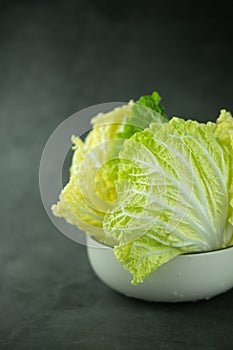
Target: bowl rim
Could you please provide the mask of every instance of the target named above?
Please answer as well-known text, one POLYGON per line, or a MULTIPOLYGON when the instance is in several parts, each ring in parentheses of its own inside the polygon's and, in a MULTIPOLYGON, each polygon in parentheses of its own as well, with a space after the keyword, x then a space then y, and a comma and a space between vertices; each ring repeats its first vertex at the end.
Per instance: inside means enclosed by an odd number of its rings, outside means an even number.
MULTIPOLYGON (((177 256, 178 257, 184 256, 183 257, 187 256, 189 257, 194 256, 198 256, 218 254, 231 250, 233 250, 233 245, 222 248, 220 248, 212 250, 204 251, 200 252, 184 253, 177 256)), ((99 245, 103 247, 100 248, 110 249, 113 250, 114 248, 114 247, 107 244, 101 242, 87 233, 86 234, 86 239, 90 239, 94 241, 99 245)), ((87 245, 88 249, 89 247, 94 248, 99 248, 97 247, 92 247, 87 245)))

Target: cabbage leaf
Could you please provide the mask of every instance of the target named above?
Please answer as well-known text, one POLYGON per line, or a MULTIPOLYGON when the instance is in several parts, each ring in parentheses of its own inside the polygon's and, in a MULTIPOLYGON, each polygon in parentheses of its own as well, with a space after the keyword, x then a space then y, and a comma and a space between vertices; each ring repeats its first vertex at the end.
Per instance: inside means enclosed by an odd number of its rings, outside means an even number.
POLYGON ((117 193, 115 185, 118 175, 119 153, 123 146, 124 140, 140 129, 141 130, 153 121, 163 122, 167 120, 163 111, 163 108, 159 105, 160 97, 158 93, 154 92, 151 96, 144 96, 139 99, 137 108, 133 109, 136 104, 132 99, 127 105, 116 108, 108 113, 100 113, 91 120, 92 129, 87 136, 84 142, 79 138, 73 135, 72 140, 74 153, 70 170, 70 177, 69 181, 60 194, 58 203, 52 206, 52 211, 54 215, 65 218, 71 224, 75 225, 100 241, 113 246, 118 242, 110 237, 106 237, 103 228, 103 221, 105 213, 113 208, 117 199, 117 193), (144 125, 139 128, 140 123, 144 125), (130 134, 125 132, 130 130, 130 134))
MULTIPOLYGON (((108 113, 100 113, 95 117, 91 121, 93 128, 89 133, 84 143, 80 138, 73 136, 72 139, 74 153, 70 170, 70 177, 69 181, 60 194, 58 203, 52 206, 52 210, 54 215, 65 218, 67 222, 74 225, 87 232, 97 239, 101 241, 105 240, 105 235, 102 226, 104 216, 109 204, 114 201, 115 193, 114 184, 118 168, 118 159, 114 159, 108 163, 109 148, 112 146, 111 141, 117 139, 117 133, 121 131, 127 118, 131 111, 134 102, 130 100, 129 104, 118 107, 108 113)), ((115 156, 117 156, 118 148, 114 146, 115 156)), ((107 243, 114 243, 110 238, 107 243)), ((113 144, 119 146, 119 141, 113 144)), ((113 154, 110 155, 114 158, 113 154)))
POLYGON ((232 244, 233 228, 233 214, 232 209, 233 203, 232 190, 233 186, 232 119, 231 115, 221 115, 217 122, 204 124, 190 120, 186 121, 180 118, 172 118, 170 122, 159 125, 153 122, 148 129, 137 133, 124 143, 124 147, 120 154, 120 159, 117 185, 118 201, 115 207, 104 216, 104 229, 107 237, 111 237, 120 243, 114 248, 115 257, 133 274, 132 284, 137 284, 157 268, 177 255, 185 253, 208 251, 226 247, 232 244))

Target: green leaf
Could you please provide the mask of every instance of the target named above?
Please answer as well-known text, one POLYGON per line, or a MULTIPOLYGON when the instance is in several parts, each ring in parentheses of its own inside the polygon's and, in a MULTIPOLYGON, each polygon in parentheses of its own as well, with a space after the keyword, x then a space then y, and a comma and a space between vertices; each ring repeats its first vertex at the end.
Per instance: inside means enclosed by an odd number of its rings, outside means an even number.
POLYGON ((117 139, 116 135, 122 129, 125 120, 130 113, 133 104, 131 101, 129 104, 115 109, 107 114, 100 113, 91 121, 93 128, 86 138, 84 143, 77 137, 73 136, 72 139, 74 152, 69 181, 60 194, 58 203, 52 206, 52 210, 54 215, 65 218, 67 222, 72 224, 89 233, 99 240, 109 244, 117 243, 111 239, 105 240, 105 236, 102 225, 105 212, 112 207, 116 198, 115 181, 117 177, 119 159, 117 158, 119 151, 122 147, 123 140, 117 139))
POLYGON ((142 236, 137 240, 121 246, 116 246, 114 249, 114 253, 116 257, 120 263, 124 264, 125 268, 133 275, 133 280, 130 282, 135 285, 143 282, 144 278, 154 271, 158 267, 167 262, 181 253, 180 249, 171 247, 167 247, 160 244, 148 236, 142 236))
POLYGON ((146 96, 142 96, 133 106, 130 114, 126 120, 124 128, 122 132, 119 132, 117 136, 123 138, 130 138, 133 134, 146 128, 153 122, 160 124, 168 121, 168 117, 166 115, 162 106, 160 106, 161 96, 156 92, 154 92, 150 95, 146 96))
POLYGON ((173 257, 183 253, 214 250, 228 246, 232 242, 233 228, 230 214, 232 207, 232 179, 233 160, 232 155, 215 136, 217 128, 215 123, 201 124, 192 120, 185 121, 179 118, 174 118, 168 123, 159 125, 152 123, 149 129, 137 133, 124 143, 124 147, 120 154, 119 173, 117 186, 118 192, 118 205, 104 217, 104 228, 106 235, 119 241, 119 245, 115 249, 116 256, 133 275, 133 283, 141 282, 147 275, 173 257))
MULTIPOLYGON (((218 141, 227 152, 233 157, 233 119, 231 113, 223 109, 224 110, 221 110, 219 118, 217 120, 217 126, 215 131, 215 135, 218 141)), ((233 226, 233 185, 232 181, 233 177, 233 167, 230 167, 229 184, 228 183, 229 189, 229 193, 228 214, 228 220, 233 226)), ((233 236, 230 244, 231 245, 233 245, 233 236)))
POLYGON ((162 116, 168 119, 164 111, 164 108, 161 106, 160 105, 161 98, 158 92, 154 92, 150 95, 141 96, 137 102, 138 105, 144 106, 158 113, 162 116))
POLYGON ((108 237, 107 242, 103 228, 103 219, 106 212, 110 210, 114 206, 117 199, 116 182, 118 176, 119 152, 122 147, 125 138, 129 137, 133 129, 126 122, 131 118, 133 123, 144 121, 143 127, 147 127, 153 119, 155 121, 163 120, 164 116, 162 107, 159 106, 160 98, 156 92, 150 96, 146 96, 139 99, 137 107, 133 101, 129 101, 128 105, 116 108, 108 113, 100 113, 91 120, 93 128, 86 138, 84 143, 77 137, 72 138, 74 145, 74 152, 70 174, 70 178, 69 182, 61 192, 58 203, 52 206, 52 210, 55 216, 63 217, 70 223, 75 225, 89 233, 96 238, 109 244, 117 243, 108 237), (124 132, 130 127, 130 134, 124 132), (121 133, 122 137, 118 138, 121 133))

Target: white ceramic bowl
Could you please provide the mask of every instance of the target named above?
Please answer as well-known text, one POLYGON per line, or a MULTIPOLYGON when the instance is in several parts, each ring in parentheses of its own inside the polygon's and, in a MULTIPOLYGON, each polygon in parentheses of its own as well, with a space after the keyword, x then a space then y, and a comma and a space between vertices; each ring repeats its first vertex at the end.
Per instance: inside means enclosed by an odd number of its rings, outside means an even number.
POLYGON ((95 241, 91 237, 87 236, 87 250, 90 263, 97 276, 106 284, 115 290, 128 296, 150 301, 163 302, 172 302, 195 301, 201 299, 208 299, 226 291, 233 287, 233 247, 209 252, 181 255, 177 257, 160 267, 145 279, 143 283, 133 286, 130 282, 132 278, 131 274, 116 260, 112 248, 95 241))

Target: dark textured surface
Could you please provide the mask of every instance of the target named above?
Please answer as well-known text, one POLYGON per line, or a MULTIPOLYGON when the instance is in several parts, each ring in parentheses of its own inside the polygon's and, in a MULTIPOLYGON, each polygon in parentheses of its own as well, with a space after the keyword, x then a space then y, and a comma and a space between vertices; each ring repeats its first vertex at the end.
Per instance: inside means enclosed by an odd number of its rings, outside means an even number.
POLYGON ((68 116, 84 107, 98 103, 113 101, 126 101, 156 89, 161 93, 168 113, 195 118, 201 121, 209 119, 214 120, 222 107, 233 110, 232 89, 233 76, 232 53, 232 27, 229 9, 207 8, 200 1, 194 4, 182 2, 178 8, 173 2, 164 1, 162 6, 153 1, 154 6, 133 8, 133 2, 127 6, 118 2, 111 6, 107 1, 96 2, 92 1, 0 1, 0 138, 1 227, 0 244, 0 349, 58 349, 155 349, 166 350, 183 349, 228 350, 233 349, 233 290, 208 301, 180 304, 152 304, 126 298, 110 290, 95 277, 89 266, 85 248, 67 239, 53 227, 42 207, 38 186, 38 167, 43 146, 54 128, 68 116))

